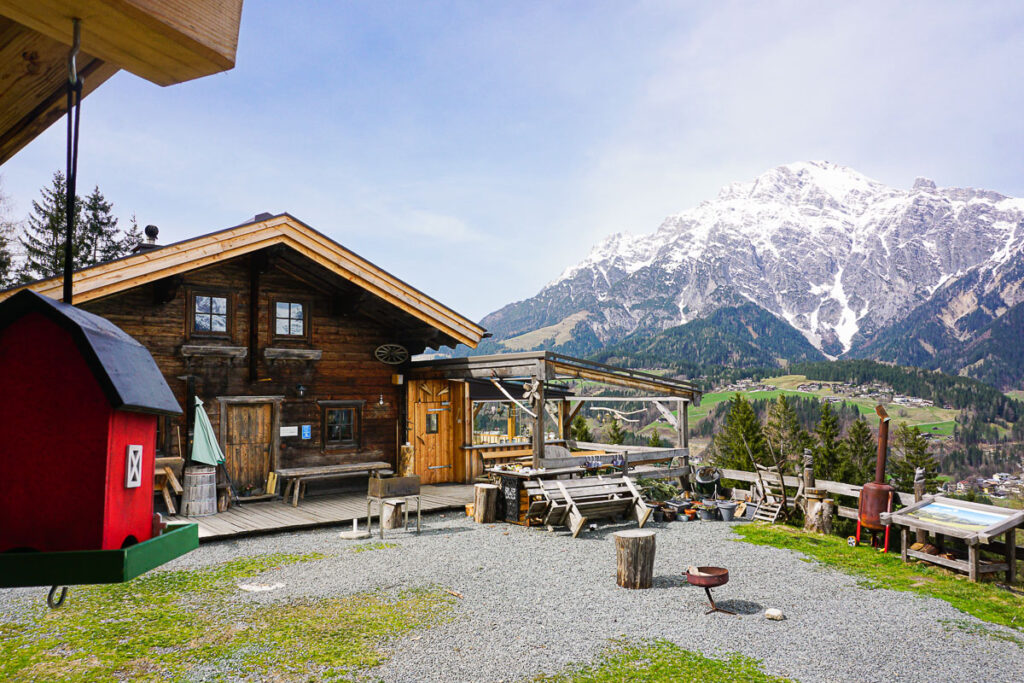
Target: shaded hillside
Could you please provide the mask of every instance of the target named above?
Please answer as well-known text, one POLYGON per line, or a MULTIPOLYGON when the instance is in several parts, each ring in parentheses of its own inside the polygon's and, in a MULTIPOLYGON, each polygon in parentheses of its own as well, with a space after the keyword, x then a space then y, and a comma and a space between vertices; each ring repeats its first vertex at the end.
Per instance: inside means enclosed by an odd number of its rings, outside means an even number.
POLYGON ((1024 302, 1015 306, 980 330, 967 344, 955 346, 938 355, 929 365, 937 367, 947 372, 962 372, 987 384, 1004 389, 1016 389, 1024 387, 1024 302))
POLYGON ((739 368, 760 367, 775 367, 792 362, 824 360, 822 353, 812 346, 803 335, 791 326, 753 303, 748 303, 737 306, 718 309, 706 317, 656 333, 642 330, 595 354, 593 358, 601 362, 636 367, 681 369, 696 366, 727 366, 739 368))

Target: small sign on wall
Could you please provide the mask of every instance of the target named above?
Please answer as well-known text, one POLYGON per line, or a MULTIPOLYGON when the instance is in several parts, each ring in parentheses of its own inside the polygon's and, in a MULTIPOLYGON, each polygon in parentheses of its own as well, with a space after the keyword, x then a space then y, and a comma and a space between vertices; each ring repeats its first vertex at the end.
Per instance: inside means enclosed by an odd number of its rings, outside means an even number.
POLYGON ((302 434, 301 438, 305 440, 311 439, 311 425, 301 425, 301 434, 302 434))
POLYGON ((294 437, 298 436, 298 426, 282 426, 280 429, 280 437, 294 437))
POLYGON ((126 473, 125 488, 137 488, 141 486, 142 482, 142 445, 128 445, 126 456, 126 473))

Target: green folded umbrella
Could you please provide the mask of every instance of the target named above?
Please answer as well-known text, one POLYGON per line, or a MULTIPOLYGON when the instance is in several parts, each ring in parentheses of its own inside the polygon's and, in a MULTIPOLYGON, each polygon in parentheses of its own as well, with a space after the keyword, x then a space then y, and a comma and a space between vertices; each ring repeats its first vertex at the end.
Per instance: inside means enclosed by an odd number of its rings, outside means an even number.
POLYGON ((199 397, 195 397, 195 419, 191 458, 193 462, 201 463, 216 466, 224 462, 225 458, 214 434, 214 430, 201 401, 199 397))

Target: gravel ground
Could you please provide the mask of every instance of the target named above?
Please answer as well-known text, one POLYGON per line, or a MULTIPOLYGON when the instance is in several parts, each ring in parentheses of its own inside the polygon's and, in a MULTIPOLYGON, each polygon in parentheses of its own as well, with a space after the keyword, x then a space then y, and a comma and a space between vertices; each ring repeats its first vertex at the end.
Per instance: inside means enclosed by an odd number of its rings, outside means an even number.
MULTIPOLYGON (((942 622, 977 624, 993 632, 1020 633, 974 619, 944 602, 907 593, 859 588, 855 578, 807 561, 790 551, 735 542, 728 523, 651 524, 658 537, 652 590, 631 591, 615 586, 615 552, 611 532, 634 525, 607 525, 574 540, 563 530, 528 529, 511 525, 476 525, 462 515, 425 515, 423 533, 394 532, 386 539, 399 547, 356 553, 342 551, 356 542, 340 540, 335 529, 269 536, 209 544, 167 566, 171 569, 203 566, 254 553, 321 551, 333 555, 326 560, 289 566, 275 572, 272 580, 286 587, 267 593, 240 593, 240 600, 277 601, 299 596, 337 596, 365 590, 439 584, 465 595, 457 602, 453 620, 396 642, 392 659, 372 673, 386 681, 516 681, 595 658, 612 638, 669 639, 682 647, 712 655, 735 651, 762 661, 764 671, 806 681, 1019 681, 1024 665, 1024 648, 1015 643, 968 633, 942 622), (730 583, 714 591, 719 604, 742 615, 706 614, 704 590, 686 585, 680 571, 689 564, 729 567, 730 583), (783 610, 786 621, 766 621, 762 612, 771 606, 783 610)), ((0 591, 0 619, 19 610, 25 599, 42 599, 41 589, 0 591)))

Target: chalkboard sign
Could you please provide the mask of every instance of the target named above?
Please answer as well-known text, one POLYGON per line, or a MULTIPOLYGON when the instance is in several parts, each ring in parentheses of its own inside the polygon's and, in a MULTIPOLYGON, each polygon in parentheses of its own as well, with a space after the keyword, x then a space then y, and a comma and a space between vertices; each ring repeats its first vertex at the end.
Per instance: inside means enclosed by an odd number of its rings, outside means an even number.
MULTIPOLYGON (((517 477, 511 477, 501 476, 501 495, 498 503, 504 507, 504 520, 512 522, 517 522, 519 518, 519 502, 520 498, 519 489, 519 481, 517 477)), ((498 513, 500 516, 501 512, 499 509, 498 513)))

